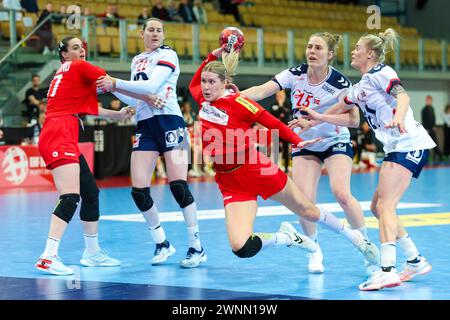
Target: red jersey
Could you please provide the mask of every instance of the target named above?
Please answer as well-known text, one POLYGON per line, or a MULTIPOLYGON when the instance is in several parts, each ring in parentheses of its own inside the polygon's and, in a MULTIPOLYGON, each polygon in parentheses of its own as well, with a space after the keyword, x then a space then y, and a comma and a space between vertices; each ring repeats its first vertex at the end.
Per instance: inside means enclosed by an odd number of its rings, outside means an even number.
POLYGON ((257 103, 247 98, 239 93, 229 93, 213 102, 207 102, 201 91, 201 73, 206 64, 217 59, 214 55, 209 54, 207 58, 199 68, 191 81, 189 89, 193 97, 199 105, 199 116, 202 121, 202 132, 203 152, 213 157, 215 164, 222 164, 233 165, 245 163, 239 161, 239 154, 245 154, 245 161, 247 161, 250 148, 256 140, 256 132, 251 129, 251 125, 256 122, 270 129, 278 129, 281 138, 290 142, 295 145, 301 142, 301 138, 257 103))
POLYGON ((98 115, 98 105, 96 81, 100 76, 106 75, 105 70, 82 60, 64 62, 57 71, 51 83, 47 96, 48 100, 47 105, 46 117, 58 116, 76 114, 82 115, 89 114, 98 115))

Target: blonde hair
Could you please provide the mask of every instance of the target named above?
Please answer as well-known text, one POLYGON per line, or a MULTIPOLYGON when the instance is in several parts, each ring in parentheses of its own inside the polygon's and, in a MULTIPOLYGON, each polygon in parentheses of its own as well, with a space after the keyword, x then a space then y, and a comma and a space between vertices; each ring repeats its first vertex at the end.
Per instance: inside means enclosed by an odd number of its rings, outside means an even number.
POLYGON ((392 28, 387 28, 384 32, 380 32, 378 35, 370 34, 366 34, 359 39, 367 43, 368 48, 374 51, 377 58, 378 62, 383 63, 385 59, 387 53, 394 50, 396 44, 399 38, 399 34, 392 28))
POLYGON ((204 68, 202 72, 210 72, 214 73, 218 75, 220 80, 223 81, 227 80, 232 83, 232 78, 235 74, 235 69, 236 71, 239 61, 239 51, 235 51, 233 47, 229 53, 224 51, 222 53, 222 59, 223 63, 218 61, 214 61, 207 64, 204 68))
POLYGON ((316 33, 312 34, 310 38, 313 37, 319 37, 323 39, 326 43, 329 51, 333 52, 333 56, 329 61, 330 64, 333 61, 337 55, 337 50, 339 46, 340 41, 342 40, 342 36, 338 34, 334 34, 327 32, 318 32, 320 33, 316 33))

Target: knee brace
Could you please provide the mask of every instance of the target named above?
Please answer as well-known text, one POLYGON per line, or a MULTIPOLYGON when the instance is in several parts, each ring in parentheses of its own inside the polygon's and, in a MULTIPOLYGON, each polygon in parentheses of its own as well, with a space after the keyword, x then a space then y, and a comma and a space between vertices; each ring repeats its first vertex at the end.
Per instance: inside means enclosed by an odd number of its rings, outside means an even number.
POLYGON ((80 195, 71 193, 72 194, 64 194, 60 196, 59 201, 53 213, 53 214, 61 219, 67 223, 69 223, 73 216, 77 208, 78 204, 80 200, 80 195))
POLYGON ((98 199, 99 190, 95 181, 95 179, 87 164, 87 163, 83 156, 80 156, 80 193, 82 201, 80 211, 80 219, 83 221, 94 222, 99 220, 99 197, 98 199))
POLYGON ((262 246, 262 240, 256 235, 252 235, 247 241, 242 248, 236 251, 232 252, 237 256, 241 258, 249 258, 254 256, 261 250, 262 246))
POLYGON ((148 210, 153 206, 154 202, 150 194, 150 189, 149 187, 143 188, 138 188, 132 187, 131 195, 136 205, 139 209, 140 211, 144 212, 148 210))
POLYGON ((194 199, 185 180, 177 180, 170 182, 170 189, 175 199, 181 208, 185 208, 186 207, 194 202, 194 199))

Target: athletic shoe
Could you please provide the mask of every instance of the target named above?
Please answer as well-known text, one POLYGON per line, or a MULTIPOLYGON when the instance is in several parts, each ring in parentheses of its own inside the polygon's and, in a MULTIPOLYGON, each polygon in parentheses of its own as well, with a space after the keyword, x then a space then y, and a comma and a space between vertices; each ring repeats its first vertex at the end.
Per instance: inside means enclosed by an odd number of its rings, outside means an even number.
POLYGON ((117 260, 108 256, 106 252, 99 250, 94 253, 89 253, 88 254, 86 250, 83 253, 82 258, 80 261, 81 264, 85 266, 92 267, 110 267, 119 266, 121 262, 117 260))
POLYGON ((390 272, 385 272, 381 270, 375 272, 369 277, 367 281, 364 282, 359 285, 359 289, 363 291, 369 291, 380 290, 384 288, 390 288, 398 286, 401 284, 400 278, 395 268, 392 268, 390 272))
POLYGON ((297 231, 290 223, 286 222, 282 222, 280 226, 279 232, 285 233, 291 238, 292 242, 289 246, 296 246, 301 248, 310 252, 314 252, 317 250, 316 247, 316 243, 308 237, 297 232, 297 231))
POLYGON ((71 275, 75 272, 70 268, 64 265, 61 259, 57 256, 46 257, 40 256, 35 266, 37 269, 51 274, 58 275, 71 275))
POLYGON ((423 275, 431 271, 432 270, 432 266, 431 265, 424 257, 419 255, 418 258, 420 259, 418 262, 414 263, 410 262, 406 262, 404 267, 402 271, 400 273, 400 279, 405 282, 410 280, 416 276, 419 275, 423 275))
POLYGON ((199 251, 192 247, 190 247, 187 253, 186 258, 181 261, 180 265, 185 268, 194 268, 198 266, 201 262, 203 262, 207 261, 207 256, 203 248, 199 251))
POLYGON ((156 244, 156 247, 154 252, 154 256, 152 259, 152 264, 155 265, 161 263, 165 261, 176 252, 175 248, 168 242, 170 241, 165 240, 164 242, 156 244))
POLYGON ((377 264, 373 264, 371 263, 365 259, 364 260, 364 265, 366 269, 366 273, 368 277, 369 276, 373 273, 380 270, 380 267, 378 263, 377 264))
POLYGON ((323 256, 320 246, 316 244, 317 249, 316 252, 312 253, 308 253, 307 255, 309 259, 308 269, 309 273, 317 274, 324 273, 323 256))
POLYGON ((375 265, 379 265, 380 261, 380 254, 379 250, 376 245, 375 245, 364 238, 363 234, 358 230, 352 230, 357 233, 357 237, 355 245, 359 251, 363 254, 366 261, 371 264, 375 265))

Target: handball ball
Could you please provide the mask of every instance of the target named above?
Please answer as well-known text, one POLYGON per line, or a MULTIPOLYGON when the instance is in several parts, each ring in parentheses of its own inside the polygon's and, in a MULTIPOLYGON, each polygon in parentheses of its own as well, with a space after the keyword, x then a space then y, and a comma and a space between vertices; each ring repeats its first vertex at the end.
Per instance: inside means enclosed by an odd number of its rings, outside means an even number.
POLYGON ((243 32, 239 29, 235 27, 227 27, 222 31, 220 35, 219 42, 220 46, 226 45, 224 49, 226 52, 230 52, 232 47, 236 51, 240 51, 244 44, 244 36, 243 32))

